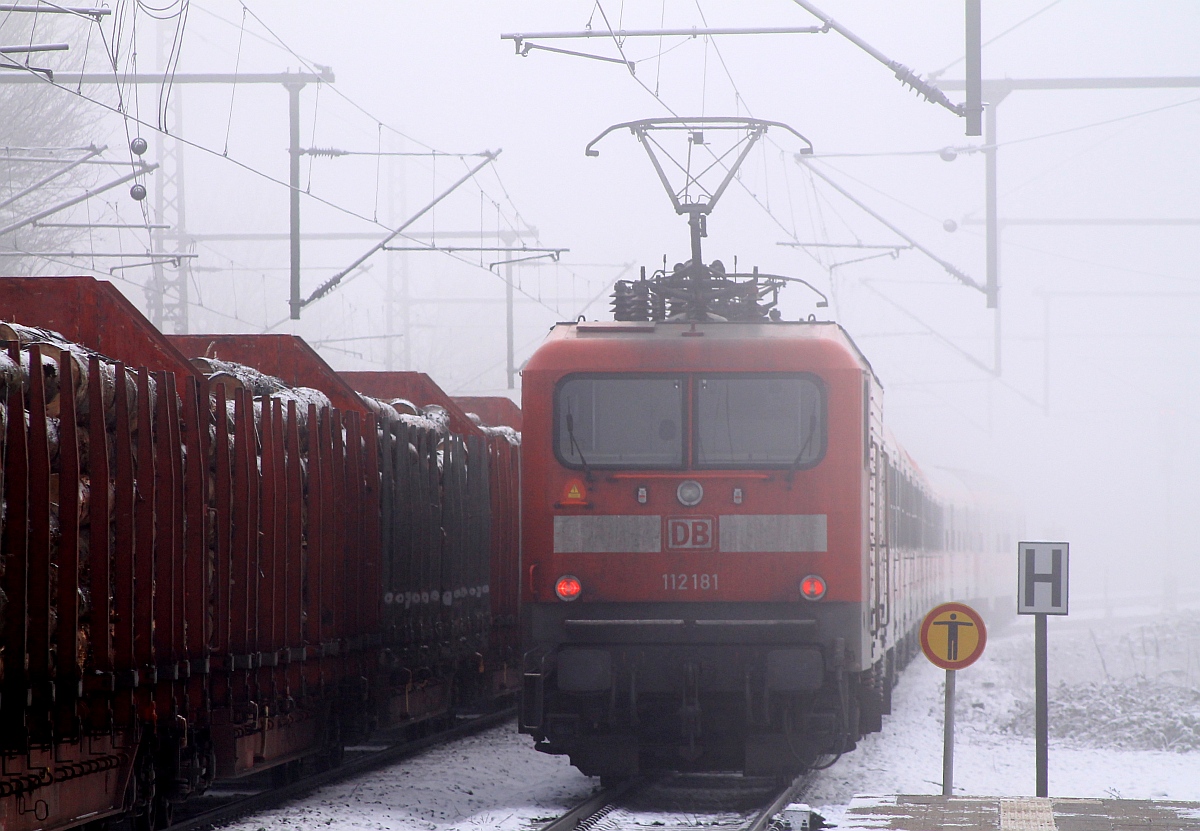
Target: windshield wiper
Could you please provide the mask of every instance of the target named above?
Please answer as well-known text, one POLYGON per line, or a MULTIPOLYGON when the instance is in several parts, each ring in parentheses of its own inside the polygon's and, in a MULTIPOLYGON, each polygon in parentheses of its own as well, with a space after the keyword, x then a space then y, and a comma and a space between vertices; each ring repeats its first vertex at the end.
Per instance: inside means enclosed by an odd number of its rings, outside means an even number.
POLYGON ((799 452, 789 467, 785 478, 789 488, 791 487, 796 472, 800 464, 805 457, 812 442, 812 440, 817 430, 817 418, 815 412, 810 415, 808 434, 799 452))
POLYGON ((586 480, 590 482, 592 478, 591 470, 581 449, 575 437, 573 426, 573 415, 568 407, 565 420, 565 424, 569 441, 569 446, 580 458, 583 468, 586 480))

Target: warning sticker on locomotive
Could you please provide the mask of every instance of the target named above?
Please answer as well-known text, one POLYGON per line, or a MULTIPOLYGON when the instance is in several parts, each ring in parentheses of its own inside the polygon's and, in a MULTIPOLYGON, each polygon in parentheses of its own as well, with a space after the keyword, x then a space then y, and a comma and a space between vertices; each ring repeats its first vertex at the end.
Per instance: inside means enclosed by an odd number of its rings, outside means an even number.
POLYGON ((920 630, 920 642, 925 656, 938 667, 951 670, 961 669, 975 662, 983 652, 987 636, 985 624, 978 612, 964 604, 951 602, 941 604, 930 611, 925 617, 920 630))
POLYGON ((715 520, 711 517, 667 517, 666 522, 666 547, 670 550, 714 550, 716 543, 715 520))
POLYGON ((561 499, 561 504, 566 505, 587 505, 587 491, 585 486, 581 480, 571 480, 564 486, 561 499))

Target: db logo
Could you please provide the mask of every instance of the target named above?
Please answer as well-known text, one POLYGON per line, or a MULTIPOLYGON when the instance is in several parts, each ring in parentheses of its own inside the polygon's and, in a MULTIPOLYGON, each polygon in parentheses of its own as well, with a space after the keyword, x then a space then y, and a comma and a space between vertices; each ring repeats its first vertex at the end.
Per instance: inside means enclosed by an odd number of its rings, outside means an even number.
POLYGON ((710 518, 667 518, 667 549, 712 549, 715 543, 714 534, 714 520, 710 518))

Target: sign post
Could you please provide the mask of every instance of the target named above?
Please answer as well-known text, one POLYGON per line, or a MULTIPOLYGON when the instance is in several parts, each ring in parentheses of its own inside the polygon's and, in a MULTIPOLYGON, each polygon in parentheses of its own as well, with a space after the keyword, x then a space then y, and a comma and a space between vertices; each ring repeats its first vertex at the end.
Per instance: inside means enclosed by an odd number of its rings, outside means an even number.
POLYGON ((956 671, 975 662, 983 652, 987 635, 983 619, 976 611, 964 604, 951 602, 939 605, 930 611, 924 618, 920 632, 920 640, 923 652, 930 662, 946 670, 944 730, 944 743, 942 793, 945 797, 953 794, 954 707, 956 671))
POLYGON ((1068 615, 1069 544, 1065 542, 1020 542, 1018 553, 1018 614, 1035 614, 1035 724, 1036 796, 1048 797, 1048 688, 1047 655, 1047 615, 1068 615))
POLYGON ((955 718, 956 670, 947 668, 945 682, 944 725, 942 790, 943 796, 953 796, 953 790, 954 722, 955 718))

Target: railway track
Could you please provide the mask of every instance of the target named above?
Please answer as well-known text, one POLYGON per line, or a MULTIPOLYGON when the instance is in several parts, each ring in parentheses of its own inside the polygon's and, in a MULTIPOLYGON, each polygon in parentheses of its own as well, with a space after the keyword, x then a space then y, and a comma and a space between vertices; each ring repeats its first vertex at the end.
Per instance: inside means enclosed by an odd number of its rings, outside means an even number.
POLYGON ((746 778, 729 775, 708 774, 700 775, 675 774, 656 779, 633 780, 597 793, 557 819, 542 827, 539 831, 633 831, 650 828, 661 831, 719 827, 728 831, 767 831, 775 817, 789 804, 802 798, 811 783, 811 774, 805 774, 783 785, 778 780, 746 778))
POLYGON ((270 809, 308 794, 317 789, 413 757, 428 749, 498 726, 516 716, 515 706, 480 715, 459 716, 451 727, 416 739, 347 748, 344 760, 337 767, 312 773, 285 784, 272 783, 270 772, 256 775, 244 781, 221 781, 204 795, 190 800, 177 810, 173 822, 165 831, 198 831, 231 822, 249 814, 270 809))

